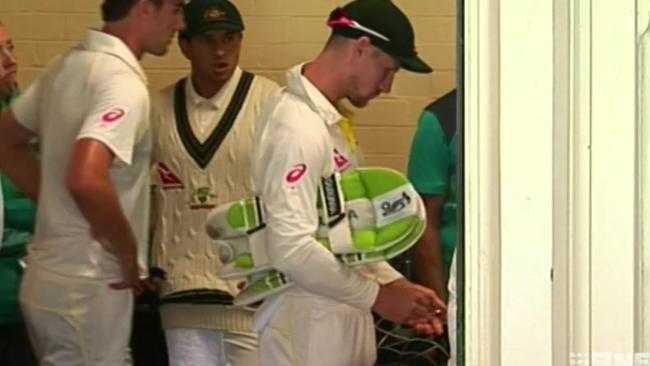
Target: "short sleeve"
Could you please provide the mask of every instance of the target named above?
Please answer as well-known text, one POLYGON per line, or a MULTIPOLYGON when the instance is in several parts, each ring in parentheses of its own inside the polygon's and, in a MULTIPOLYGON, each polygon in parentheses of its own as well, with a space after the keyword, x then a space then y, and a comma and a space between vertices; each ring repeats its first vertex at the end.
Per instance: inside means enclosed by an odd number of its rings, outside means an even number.
POLYGON ((443 196, 448 192, 449 172, 449 152, 444 133, 440 125, 438 118, 432 112, 426 111, 421 114, 411 147, 408 165, 408 177, 418 192, 424 195, 439 196, 443 196))
POLYGON ((29 86, 12 104, 10 108, 14 116, 20 125, 37 134, 40 134, 40 118, 39 118, 40 94, 41 77, 29 86))
POLYGON ((116 158, 130 166, 134 147, 140 135, 149 114, 150 103, 147 90, 137 77, 127 74, 114 76, 105 80, 95 87, 91 106, 78 135, 77 140, 89 138, 101 142, 112 151, 116 158))

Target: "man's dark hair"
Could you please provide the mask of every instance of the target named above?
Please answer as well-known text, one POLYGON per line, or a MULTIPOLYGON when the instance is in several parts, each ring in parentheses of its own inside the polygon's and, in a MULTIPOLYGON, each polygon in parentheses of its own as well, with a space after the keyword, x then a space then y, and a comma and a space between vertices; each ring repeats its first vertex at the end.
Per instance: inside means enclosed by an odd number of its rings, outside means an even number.
MULTIPOLYGON (((104 0, 101 6, 102 20, 106 22, 118 21, 124 18, 128 15, 131 10, 139 0, 104 0)), ((152 3, 157 7, 161 7, 164 0, 147 0, 152 3)))

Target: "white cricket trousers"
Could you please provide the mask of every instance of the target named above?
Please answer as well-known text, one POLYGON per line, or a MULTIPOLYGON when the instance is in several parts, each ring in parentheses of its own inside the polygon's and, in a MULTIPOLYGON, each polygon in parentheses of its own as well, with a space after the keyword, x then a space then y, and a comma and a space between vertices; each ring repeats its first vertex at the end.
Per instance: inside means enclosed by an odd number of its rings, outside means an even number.
POLYGON ((258 343, 256 334, 251 332, 238 332, 204 329, 195 329, 175 328, 165 330, 169 359, 169 366, 255 366, 259 365, 258 343))
POLYGON ((280 305, 260 335, 260 366, 371 366, 375 364, 377 353, 373 318, 370 311, 358 309, 344 304, 312 295, 300 293, 288 293, 281 301, 280 305))
POLYGON ((131 364, 130 352, 128 347, 132 323, 133 297, 131 289, 115 290, 108 287, 116 280, 101 280, 64 276, 31 265, 26 268, 21 287, 20 303, 30 338, 40 366, 122 366, 131 364))

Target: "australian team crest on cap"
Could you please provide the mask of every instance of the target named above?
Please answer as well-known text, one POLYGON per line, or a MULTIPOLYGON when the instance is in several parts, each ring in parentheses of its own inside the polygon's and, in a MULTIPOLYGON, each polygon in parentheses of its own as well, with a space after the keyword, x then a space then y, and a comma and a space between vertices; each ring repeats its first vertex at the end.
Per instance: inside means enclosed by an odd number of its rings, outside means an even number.
POLYGON ((221 21, 226 19, 226 13, 222 11, 217 8, 209 8, 204 12, 203 19, 204 22, 208 22, 221 21))

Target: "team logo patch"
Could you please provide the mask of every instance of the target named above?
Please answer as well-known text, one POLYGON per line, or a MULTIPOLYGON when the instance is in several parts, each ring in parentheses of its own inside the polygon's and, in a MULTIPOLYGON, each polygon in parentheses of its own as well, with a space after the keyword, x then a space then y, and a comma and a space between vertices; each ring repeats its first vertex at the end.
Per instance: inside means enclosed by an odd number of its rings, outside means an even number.
POLYGON ((213 209, 216 205, 216 195, 211 192, 209 187, 201 187, 196 189, 194 193, 191 197, 190 208, 193 210, 209 209, 213 209))
POLYGON ((180 189, 184 188, 183 182, 162 162, 158 162, 157 166, 157 170, 160 178, 162 189, 166 190, 169 189, 180 189))
POLYGON ((307 168, 306 164, 298 164, 292 168, 287 174, 285 178, 286 183, 293 185, 299 182, 304 176, 306 174, 307 168))
POLYGON ((226 14, 222 11, 216 8, 210 8, 204 12, 203 20, 206 22, 211 22, 218 21, 226 19, 226 14))
POLYGON ((113 123, 118 121, 124 117, 126 113, 125 113, 124 109, 118 108, 114 108, 102 115, 101 119, 102 123, 109 124, 113 123))
POLYGON ((334 162, 336 166, 337 170, 342 171, 346 169, 350 166, 350 163, 348 159, 344 156, 336 149, 334 149, 334 162))

